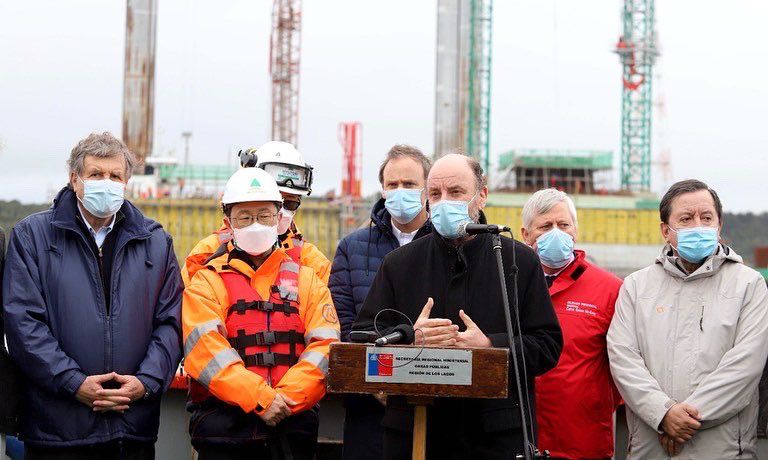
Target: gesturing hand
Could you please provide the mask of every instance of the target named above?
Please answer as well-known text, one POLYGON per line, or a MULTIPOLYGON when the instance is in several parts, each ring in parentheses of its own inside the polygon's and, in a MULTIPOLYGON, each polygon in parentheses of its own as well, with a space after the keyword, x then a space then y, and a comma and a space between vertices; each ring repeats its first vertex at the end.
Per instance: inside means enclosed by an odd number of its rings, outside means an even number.
POLYGON ((668 410, 661 423, 661 427, 666 434, 676 442, 682 444, 691 439, 696 432, 701 426, 698 420, 699 416, 698 410, 692 406, 684 403, 676 403, 668 410))
POLYGON ((93 402, 94 411, 99 412, 110 410, 123 412, 129 408, 129 404, 142 398, 146 393, 145 387, 137 377, 130 375, 123 375, 114 373, 114 381, 118 383, 120 387, 116 389, 101 389, 97 391, 98 399, 93 402))
POLYGON ((466 327, 466 331, 458 332, 456 342, 456 347, 491 347, 492 345, 488 338, 471 318, 461 309, 459 313, 461 319, 466 327))
POLYGON ((286 396, 276 393, 275 398, 263 415, 262 414, 258 416, 269 426, 275 426, 287 417, 291 415, 291 406, 298 404, 286 396))
POLYGON ((434 303, 431 297, 428 299, 414 325, 416 332, 416 338, 414 344, 419 345, 452 346, 456 345, 458 334, 458 326, 453 324, 450 319, 440 318, 429 318, 434 303))
POLYGON ((98 391, 103 390, 103 384, 114 379, 116 374, 113 372, 106 374, 94 375, 86 377, 86 378, 80 386, 75 396, 78 401, 92 408, 95 400, 99 399, 98 391))

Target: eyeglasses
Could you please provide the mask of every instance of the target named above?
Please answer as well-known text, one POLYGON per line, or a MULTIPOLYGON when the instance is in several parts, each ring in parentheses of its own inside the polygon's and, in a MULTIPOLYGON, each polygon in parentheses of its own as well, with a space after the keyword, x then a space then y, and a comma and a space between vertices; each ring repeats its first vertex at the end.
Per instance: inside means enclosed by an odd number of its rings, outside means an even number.
POLYGON ((260 224, 270 226, 275 224, 277 216, 277 213, 261 212, 256 215, 243 215, 239 217, 235 217, 231 218, 238 228, 243 228, 251 225, 255 222, 258 222, 260 224))

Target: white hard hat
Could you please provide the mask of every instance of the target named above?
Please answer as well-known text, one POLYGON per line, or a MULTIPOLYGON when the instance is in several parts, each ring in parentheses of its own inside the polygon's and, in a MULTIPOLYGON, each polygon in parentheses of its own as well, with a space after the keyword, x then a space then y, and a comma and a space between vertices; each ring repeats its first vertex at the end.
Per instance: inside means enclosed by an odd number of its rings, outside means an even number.
POLYGON ((276 181, 280 191, 287 193, 308 196, 311 192, 313 173, 313 168, 304 162, 302 154, 290 143, 277 141, 269 141, 256 149, 257 167, 267 171, 276 181))
POLYGON ((261 201, 274 202, 282 204, 282 197, 275 181, 270 174, 263 170, 258 168, 241 168, 230 177, 225 187, 222 199, 222 204, 225 205, 237 203, 261 201))

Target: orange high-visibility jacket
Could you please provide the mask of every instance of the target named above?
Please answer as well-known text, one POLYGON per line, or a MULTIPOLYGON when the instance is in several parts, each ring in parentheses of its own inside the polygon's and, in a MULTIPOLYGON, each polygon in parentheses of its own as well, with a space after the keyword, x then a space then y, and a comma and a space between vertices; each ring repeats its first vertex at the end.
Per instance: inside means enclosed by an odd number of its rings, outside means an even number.
MULTIPOLYGON (((230 404, 239 406, 245 413, 255 411, 260 414, 267 410, 278 391, 299 404, 291 409, 295 413, 311 408, 325 395, 325 377, 327 372, 329 344, 339 340, 339 324, 328 288, 309 267, 301 266, 299 273, 299 314, 305 325, 305 348, 297 364, 293 365, 274 388, 270 387, 264 378, 246 369, 243 362, 226 338, 225 323, 232 300, 228 298, 228 293, 220 274, 224 271, 234 271, 245 275, 262 298, 269 298, 271 286, 275 283, 282 260, 289 259, 283 249, 276 249, 255 272, 245 261, 234 258, 229 260, 229 252, 209 262, 206 269, 197 271, 185 289, 183 298, 182 317, 185 356, 184 367, 187 374, 205 387, 215 397, 230 404), (205 369, 205 377, 200 378, 205 369)), ((230 242, 227 249, 233 250, 230 242)))
MULTIPOLYGON (((285 238, 280 244, 281 248, 289 252, 294 246, 294 239, 302 240, 300 260, 296 261, 299 265, 311 267, 318 277, 327 285, 330 273, 331 263, 327 257, 313 244, 304 239, 293 222, 285 238)), ((222 225, 218 231, 206 237, 197 243, 188 256, 181 270, 182 278, 186 287, 197 270, 204 267, 204 263, 225 241, 229 241, 229 235, 220 236, 222 232, 226 231, 226 227, 222 225)))

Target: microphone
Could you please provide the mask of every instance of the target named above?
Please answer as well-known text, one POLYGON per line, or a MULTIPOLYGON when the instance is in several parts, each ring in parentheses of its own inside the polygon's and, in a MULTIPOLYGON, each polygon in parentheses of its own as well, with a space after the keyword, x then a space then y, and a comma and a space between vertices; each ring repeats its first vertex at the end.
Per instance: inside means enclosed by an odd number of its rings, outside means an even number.
POLYGON ((396 344, 401 343, 408 344, 413 343, 415 336, 415 332, 412 326, 405 324, 396 325, 391 333, 383 336, 375 340, 375 346, 384 346, 390 344, 396 344))
POLYGON ((506 226, 497 225, 493 224, 481 224, 469 222, 461 226, 459 230, 459 235, 463 236, 489 233, 492 234, 498 234, 504 232, 509 232, 510 228, 506 226))
POLYGON ((371 331, 367 331, 351 330, 349 336, 350 342, 357 343, 372 343, 380 336, 375 332, 371 331))

